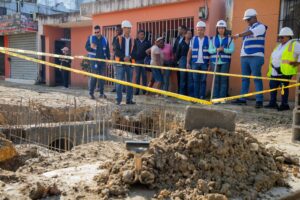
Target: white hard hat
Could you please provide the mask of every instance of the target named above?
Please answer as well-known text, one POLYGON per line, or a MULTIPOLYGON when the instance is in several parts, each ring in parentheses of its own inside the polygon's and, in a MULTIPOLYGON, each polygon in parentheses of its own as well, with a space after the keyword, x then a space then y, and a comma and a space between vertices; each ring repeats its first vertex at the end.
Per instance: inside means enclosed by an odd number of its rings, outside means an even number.
POLYGON ((199 21, 196 26, 198 28, 205 28, 206 27, 206 23, 202 21, 199 21))
POLYGON ((252 17, 257 16, 257 13, 255 9, 247 9, 244 14, 244 16, 243 20, 246 20, 252 17))
POLYGON ((123 21, 122 22, 121 27, 124 28, 124 27, 131 28, 132 28, 132 24, 129 22, 131 21, 125 20, 123 21))
POLYGON ((280 36, 294 36, 293 30, 292 29, 288 27, 285 27, 281 29, 279 35, 280 36))
POLYGON ((219 20, 216 25, 216 27, 222 27, 226 28, 227 27, 227 23, 223 20, 219 20))

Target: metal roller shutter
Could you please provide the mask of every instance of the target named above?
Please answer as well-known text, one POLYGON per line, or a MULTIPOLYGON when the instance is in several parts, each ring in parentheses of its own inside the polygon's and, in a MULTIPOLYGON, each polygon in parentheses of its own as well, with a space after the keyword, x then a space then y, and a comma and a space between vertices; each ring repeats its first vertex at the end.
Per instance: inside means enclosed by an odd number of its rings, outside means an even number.
MULTIPOLYGON (((14 57, 11 57, 11 78, 14 79, 35 80, 37 80, 38 74, 38 64, 28 61, 14 57)), ((23 34, 11 35, 9 37, 9 47, 12 48, 22 49, 27 50, 31 50, 36 51, 37 49, 37 42, 36 33, 25 33, 27 34, 23 34)))

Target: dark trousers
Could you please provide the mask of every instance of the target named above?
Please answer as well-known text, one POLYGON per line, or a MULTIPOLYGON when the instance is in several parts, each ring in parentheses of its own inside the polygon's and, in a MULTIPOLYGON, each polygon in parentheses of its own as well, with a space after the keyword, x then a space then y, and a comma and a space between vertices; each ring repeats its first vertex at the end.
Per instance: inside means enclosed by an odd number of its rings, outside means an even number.
POLYGON ((63 82, 63 86, 66 88, 70 87, 69 86, 69 71, 63 70, 61 71, 63 82))
MULTIPOLYGON (((269 84, 270 88, 270 89, 274 89, 282 86, 288 86, 289 84, 289 82, 280 81, 270 80, 269 84)), ((288 105, 289 88, 285 88, 284 91, 284 95, 280 95, 282 96, 281 102, 281 105, 288 105)), ((273 105, 277 103, 277 90, 270 93, 270 104, 273 105)), ((279 78, 291 80, 292 76, 286 76, 282 75, 284 76, 272 76, 272 78, 279 78)))
MULTIPOLYGON (((142 85, 145 86, 147 85, 147 78, 146 71, 145 67, 135 67, 136 77, 136 84, 140 85, 138 84, 140 84, 140 80, 142 77, 142 85)), ((136 63, 139 64, 144 64, 144 60, 137 60, 136 63)), ((134 93, 139 94, 139 89, 136 89, 136 92, 134 93)), ((147 91, 141 91, 144 93, 147 91)))

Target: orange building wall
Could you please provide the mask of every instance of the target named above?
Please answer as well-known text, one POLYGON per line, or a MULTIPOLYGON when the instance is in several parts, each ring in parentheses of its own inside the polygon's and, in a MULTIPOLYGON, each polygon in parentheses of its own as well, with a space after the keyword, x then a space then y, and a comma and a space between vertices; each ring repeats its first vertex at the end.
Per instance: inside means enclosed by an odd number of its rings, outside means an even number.
MULTIPOLYGON (((81 27, 79 28, 72 28, 71 31, 71 51, 72 55, 86 55, 87 53, 85 49, 85 45, 87 37, 91 34, 92 34, 92 27, 81 27)), ((71 82, 72 86, 79 87, 87 87, 88 85, 88 77, 81 75, 71 73, 71 82)), ((77 69, 81 69, 81 61, 83 60, 76 59, 72 61, 72 68, 77 69)))
MULTIPOLYGON (((138 22, 149 21, 164 20, 176 18, 190 17, 194 17, 194 21, 195 25, 199 20, 198 15, 199 8, 205 6, 205 1, 193 0, 188 0, 183 2, 179 3, 156 6, 129 10, 117 12, 107 13, 100 14, 93 16, 93 25, 99 24, 101 26, 107 26, 120 24, 125 19, 130 21, 133 26, 131 34, 134 38, 136 35, 138 22)), ((215 35, 215 26, 218 20, 225 18, 225 0, 208 0, 209 16, 206 22, 207 26, 206 33, 208 35, 215 35)), ((172 72, 171 78, 170 91, 177 91, 177 83, 176 72, 172 72)))
MULTIPOLYGON (((45 43, 46 49, 45 47, 46 52, 50 53, 54 53, 55 51, 55 40, 57 40, 61 38, 63 38, 64 33, 63 29, 55 27, 48 26, 44 26, 44 27, 45 43)), ((46 85, 50 86, 54 86, 55 84, 55 69, 52 67, 46 66, 46 85)), ((46 61, 54 63, 54 58, 46 57, 46 61)))
MULTIPOLYGON (((175 18, 190 17, 194 17, 195 24, 199 20, 198 15, 199 8, 204 6, 204 0, 187 0, 180 3, 168 4, 157 6, 143 8, 137 9, 126 10, 118 12, 105 13, 96 15, 93 16, 93 25, 100 24, 98 25, 105 26, 121 24, 122 20, 129 20, 133 25, 132 32, 132 36, 135 36, 137 31, 137 22, 149 21, 164 20, 175 18)), ((207 34, 211 35, 215 33, 215 27, 217 20, 225 18, 225 0, 208 0, 209 13, 209 17, 207 21, 207 34)))
MULTIPOLYGON (((242 0, 234 0, 233 19, 233 34, 240 33, 244 32, 247 27, 247 23, 242 20, 245 10, 249 8, 253 8, 257 10, 258 14, 258 20, 264 24, 268 26, 266 40, 265 63, 263 67, 262 74, 264 76, 266 76, 268 69, 269 58, 272 52, 276 45, 278 29, 278 25, 280 9, 280 0, 242 0)), ((240 59, 240 52, 242 43, 242 39, 240 37, 235 43, 236 49, 232 59, 231 68, 230 72, 236 74, 241 74, 240 59)), ((241 85, 241 78, 230 78, 230 87, 229 91, 230 95, 236 95, 240 93, 241 85)), ((264 89, 269 89, 269 81, 263 81, 264 89)), ((251 86, 250 91, 255 91, 253 81, 251 81, 251 86)), ((269 94, 265 94, 265 99, 269 99, 269 94)), ((290 94, 291 99, 294 99, 294 94, 290 94)))

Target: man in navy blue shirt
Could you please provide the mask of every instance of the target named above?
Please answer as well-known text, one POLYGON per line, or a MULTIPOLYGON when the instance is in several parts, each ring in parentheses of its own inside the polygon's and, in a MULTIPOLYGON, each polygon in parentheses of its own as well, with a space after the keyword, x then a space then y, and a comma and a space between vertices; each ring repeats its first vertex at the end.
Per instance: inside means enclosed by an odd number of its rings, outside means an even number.
MULTIPOLYGON (((103 37, 101 34, 100 30, 101 30, 99 25, 94 26, 94 35, 89 36, 88 40, 87 40, 85 48, 89 53, 89 57, 92 57, 102 59, 110 59, 110 54, 109 45, 107 40, 104 35, 103 37)), ((104 62, 95 61, 91 61, 91 72, 97 74, 105 76, 106 63, 104 62)), ((91 77, 89 81, 89 94, 91 99, 95 99, 94 92, 96 86, 97 80, 96 78, 91 77)), ((104 93, 104 80, 99 80, 100 99, 101 98, 106 98, 106 96, 104 93)))
MULTIPOLYGON (((136 64, 144 64, 144 60, 147 55, 146 52, 147 49, 151 48, 151 44, 145 37, 145 31, 143 30, 139 30, 138 33, 138 38, 135 39, 133 48, 132 53, 132 59, 134 59, 136 64)), ((136 77, 136 84, 140 84, 140 79, 142 76, 142 82, 143 86, 146 86, 147 84, 147 78, 146 71, 144 67, 135 67, 136 77)), ((135 95, 139 95, 139 89, 136 89, 135 95)), ((143 94, 147 93, 145 92, 147 91, 143 91, 143 94)))

